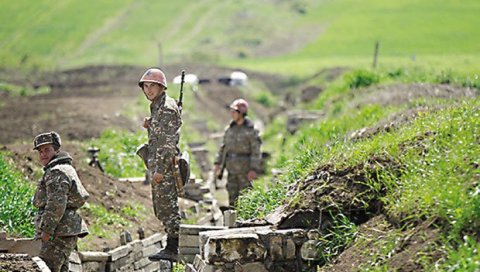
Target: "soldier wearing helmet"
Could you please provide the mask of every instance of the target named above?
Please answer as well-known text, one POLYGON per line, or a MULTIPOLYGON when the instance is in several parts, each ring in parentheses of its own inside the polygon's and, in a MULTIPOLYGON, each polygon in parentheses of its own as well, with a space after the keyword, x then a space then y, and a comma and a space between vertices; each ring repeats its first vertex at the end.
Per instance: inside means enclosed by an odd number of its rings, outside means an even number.
POLYGON ((176 261, 178 254, 178 236, 180 221, 180 217, 178 205, 178 195, 174 173, 174 158, 179 152, 178 146, 180 129, 182 123, 180 111, 175 100, 167 95, 165 91, 167 88, 167 81, 164 72, 157 68, 150 68, 145 71, 138 84, 143 91, 147 99, 151 102, 150 106, 151 116, 144 119, 143 127, 147 129, 148 135, 148 142, 145 161, 151 179, 153 206, 156 217, 163 223, 167 236, 167 245, 163 250, 149 257, 150 261, 156 261, 164 259, 176 261))
POLYGON ((261 141, 259 135, 258 130, 254 128, 253 122, 247 117, 248 107, 248 103, 243 99, 237 99, 230 104, 232 121, 227 127, 224 133, 223 141, 217 154, 214 164, 214 171, 217 176, 220 176, 224 166, 228 172, 227 190, 229 194, 229 205, 233 206, 238 197, 241 190, 252 187, 252 181, 256 178, 257 174, 261 169, 261 156, 260 149, 261 141))
POLYGON ((67 152, 60 151, 61 143, 60 135, 54 131, 40 134, 35 137, 33 142, 34 146, 34 150, 38 151, 39 160, 45 171, 43 176, 37 185, 36 191, 33 200, 33 205, 39 209, 35 219, 35 239, 42 239, 42 244, 40 256, 51 270, 55 272, 62 271, 69 271, 69 258, 70 254, 75 248, 77 243, 78 237, 83 237, 87 235, 88 231, 85 223, 77 212, 80 207, 84 205, 89 196, 72 165, 72 158, 67 152))

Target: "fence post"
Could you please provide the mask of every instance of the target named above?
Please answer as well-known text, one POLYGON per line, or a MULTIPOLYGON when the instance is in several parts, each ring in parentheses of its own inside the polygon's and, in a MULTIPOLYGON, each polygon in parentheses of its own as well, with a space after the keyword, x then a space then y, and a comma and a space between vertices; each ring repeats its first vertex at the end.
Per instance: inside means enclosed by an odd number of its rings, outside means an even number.
POLYGON ((374 55, 373 64, 373 68, 375 69, 377 65, 377 61, 379 49, 379 46, 380 44, 378 40, 375 43, 374 55))

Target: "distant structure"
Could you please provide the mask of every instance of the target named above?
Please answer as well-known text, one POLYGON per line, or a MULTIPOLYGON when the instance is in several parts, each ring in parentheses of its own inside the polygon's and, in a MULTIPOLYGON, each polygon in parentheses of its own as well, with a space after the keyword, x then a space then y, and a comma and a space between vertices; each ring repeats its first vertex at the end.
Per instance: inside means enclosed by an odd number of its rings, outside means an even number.
POLYGON ((248 76, 243 72, 239 71, 235 71, 230 74, 230 75, 226 77, 222 77, 218 79, 218 82, 230 86, 243 86, 247 84, 248 76))

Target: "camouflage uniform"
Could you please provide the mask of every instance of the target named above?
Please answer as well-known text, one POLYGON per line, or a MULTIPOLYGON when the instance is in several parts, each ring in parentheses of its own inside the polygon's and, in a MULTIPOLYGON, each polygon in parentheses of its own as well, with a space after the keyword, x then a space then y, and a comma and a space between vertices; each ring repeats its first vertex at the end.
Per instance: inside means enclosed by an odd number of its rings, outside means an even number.
POLYGON ((173 159, 179 152, 178 146, 180 128, 182 123, 179 109, 175 100, 162 92, 150 105, 151 116, 148 131, 148 156, 147 165, 151 178, 155 172, 163 174, 163 180, 158 184, 152 180, 151 184, 152 188, 152 196, 155 215, 164 225, 169 239, 178 239, 180 219, 178 204, 178 195, 176 186, 176 182, 173 171, 174 170, 173 159))
POLYGON ((51 235, 51 239, 46 242, 42 242, 42 246, 40 256, 52 271, 68 271, 69 259, 70 254, 74 249, 76 245, 78 237, 83 237, 87 235, 88 231, 85 223, 77 211, 85 202, 89 195, 83 186, 75 170, 71 164, 73 160, 67 152, 59 152, 44 168, 45 173, 39 182, 33 200, 33 204, 40 210, 35 218, 36 238, 40 238, 42 231, 51 235))
POLYGON ((221 146, 215 160, 215 164, 222 165, 224 162, 228 173, 227 190, 229 194, 229 202, 231 206, 233 206, 241 190, 252 186, 251 181, 248 180, 247 173, 252 170, 256 171, 258 173, 261 169, 261 157, 260 148, 261 142, 258 131, 254 126, 251 120, 246 117, 244 123, 240 126, 233 122, 226 128, 221 146))

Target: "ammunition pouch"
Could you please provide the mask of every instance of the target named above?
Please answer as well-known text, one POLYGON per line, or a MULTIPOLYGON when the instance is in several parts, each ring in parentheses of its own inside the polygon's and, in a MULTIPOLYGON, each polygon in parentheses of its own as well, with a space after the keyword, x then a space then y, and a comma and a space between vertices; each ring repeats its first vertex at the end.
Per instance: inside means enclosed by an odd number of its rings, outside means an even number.
POLYGON ((180 176, 184 185, 188 183, 190 178, 190 172, 189 155, 187 151, 184 151, 181 155, 179 159, 178 165, 179 167, 180 176))
POLYGON ((185 192, 184 188, 188 181, 190 176, 189 160, 189 156, 187 152, 183 152, 180 157, 175 157, 174 156, 172 165, 173 167, 173 173, 176 183, 177 191, 179 196, 183 197, 185 193, 185 192))
POLYGON ((137 148, 136 153, 143 161, 145 166, 148 168, 148 144, 143 144, 137 148))

